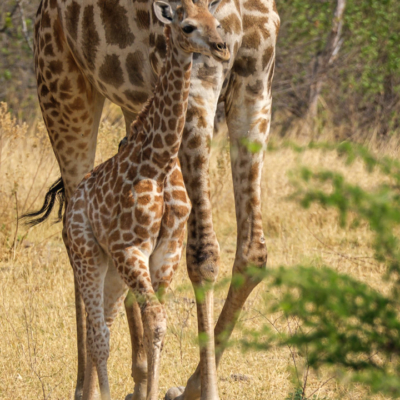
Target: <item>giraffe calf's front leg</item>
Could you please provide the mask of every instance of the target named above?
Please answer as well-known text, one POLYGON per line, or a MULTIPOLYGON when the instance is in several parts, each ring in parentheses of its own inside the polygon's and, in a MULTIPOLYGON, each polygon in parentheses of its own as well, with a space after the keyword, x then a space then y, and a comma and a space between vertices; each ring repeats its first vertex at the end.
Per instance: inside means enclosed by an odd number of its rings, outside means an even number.
POLYGON ((161 353, 166 331, 166 316, 164 306, 159 301, 156 296, 151 296, 152 298, 146 301, 142 308, 142 317, 144 329, 148 333, 145 337, 145 346, 147 351, 148 367, 148 377, 147 400, 158 400, 158 388, 161 353))
POLYGON ((158 299, 153 288, 152 282, 150 278, 149 263, 148 257, 139 249, 129 247, 112 255, 117 269, 121 277, 129 288, 134 292, 141 309, 141 315, 143 323, 144 337, 144 344, 147 355, 147 400, 156 400, 158 395, 159 366, 162 346, 166 330, 166 316, 163 306, 158 299))

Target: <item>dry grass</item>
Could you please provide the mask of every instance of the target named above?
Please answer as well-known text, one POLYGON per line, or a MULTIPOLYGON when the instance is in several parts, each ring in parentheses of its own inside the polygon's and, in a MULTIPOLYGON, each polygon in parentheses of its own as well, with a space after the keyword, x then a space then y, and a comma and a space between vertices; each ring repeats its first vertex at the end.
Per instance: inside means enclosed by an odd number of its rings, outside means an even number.
MULTIPOLYGON (((2 105, 0 116, 0 216, 0 334, 2 341, 0 348, 0 399, 73 399, 76 364, 73 283, 72 274, 60 235, 60 225, 45 224, 30 230, 16 224, 16 216, 41 201, 45 188, 58 177, 58 170, 41 121, 34 127, 16 126, 2 105)), ((376 185, 380 178, 379 174, 368 175, 360 163, 347 168, 334 154, 314 150, 299 155, 288 149, 267 153, 262 187, 264 226, 269 253, 269 267, 307 262, 317 266, 327 263, 339 271, 347 273, 384 291, 386 286, 382 280, 383 268, 372 259, 371 236, 366 226, 350 231, 343 231, 337 224, 335 212, 314 207, 306 211, 285 198, 292 190, 287 173, 301 162, 316 168, 325 167, 342 171, 351 180, 368 187, 376 185)), ((300 376, 303 372, 304 358, 286 348, 274 348, 267 352, 250 351, 244 354, 237 344, 227 350, 219 371, 219 387, 222 400, 238 400, 285 399, 295 386, 294 359, 300 376), (246 375, 247 379, 238 379, 239 374, 246 375)), ((183 261, 168 298, 168 332, 163 354, 160 388, 160 398, 171 385, 183 385, 198 361, 194 299, 183 261)), ((232 184, 230 172, 228 145, 225 135, 221 134, 215 141, 211 165, 212 177, 212 196, 215 226, 221 247, 220 279, 229 277, 235 253, 236 233, 232 184)), ((123 309, 112 328, 111 354, 109 368, 113 399, 122 399, 133 388, 130 373, 130 349, 127 325, 123 309)), ((364 388, 329 379, 333 376, 333 371, 323 370, 318 373, 309 372, 307 388, 308 396, 314 392, 318 399, 366 399, 369 395, 364 388)), ((246 304, 240 320, 240 328, 255 328, 273 321, 278 330, 294 329, 293 321, 286 321, 266 313, 263 299, 268 290, 265 283, 258 286, 246 304)), ((101 127, 97 161, 106 160, 116 149, 119 140, 124 134, 120 113, 110 107, 101 127)), ((223 284, 215 293, 215 315, 220 312, 227 289, 223 284)), ((235 329, 234 340, 241 339, 241 329, 235 329)), ((373 399, 384 399, 381 395, 373 399)))

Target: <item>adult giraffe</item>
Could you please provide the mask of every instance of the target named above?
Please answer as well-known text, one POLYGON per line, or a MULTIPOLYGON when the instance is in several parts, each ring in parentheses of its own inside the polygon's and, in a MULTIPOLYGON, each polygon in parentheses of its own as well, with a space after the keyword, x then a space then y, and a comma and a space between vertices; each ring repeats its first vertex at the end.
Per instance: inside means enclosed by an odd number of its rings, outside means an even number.
MULTIPOLYGON (((207 287, 203 301, 197 303, 198 329, 207 338, 200 348, 200 364, 188 381, 183 395, 176 389, 168 391, 166 398, 218 400, 216 369, 243 304, 257 283, 246 274, 247 265, 266 267, 267 252, 262 227, 260 197, 260 183, 264 152, 250 152, 245 143, 249 141, 259 143, 264 149, 269 131, 272 99, 271 86, 274 71, 275 47, 279 26, 279 19, 274 0, 181 0, 185 12, 194 15, 212 11, 221 25, 221 36, 226 43, 232 56, 229 62, 219 63, 207 56, 195 55, 194 60, 188 109, 180 156, 186 187, 193 206, 188 225, 187 256, 188 274, 195 288, 207 287), (232 273, 244 275, 244 284, 239 287, 231 286, 225 304, 214 330, 213 311, 213 293, 210 288, 217 278, 220 249, 213 227, 211 210, 208 166, 215 110, 219 102, 224 102, 231 145, 236 150, 231 153, 237 225, 237 249, 232 273)), ((163 28, 154 15, 151 0, 41 0, 35 24, 35 64, 40 105, 54 152, 59 164, 67 202, 85 174, 93 168, 98 128, 105 97, 122 107, 128 131, 131 122, 152 93, 166 50, 163 28)), ((144 399, 146 390, 146 358, 143 346, 142 334, 135 335, 131 333, 142 331, 138 306, 132 301, 125 301, 132 340, 132 375, 135 381, 134 400, 144 399)), ((78 377, 75 398, 81 399, 86 359, 84 307, 75 281, 78 340, 78 377)), ((60 183, 49 190, 50 201, 63 187, 60 183)), ((175 9, 179 1, 171 0, 171 6, 175 9)), ((69 246, 64 231, 65 246, 69 246)))

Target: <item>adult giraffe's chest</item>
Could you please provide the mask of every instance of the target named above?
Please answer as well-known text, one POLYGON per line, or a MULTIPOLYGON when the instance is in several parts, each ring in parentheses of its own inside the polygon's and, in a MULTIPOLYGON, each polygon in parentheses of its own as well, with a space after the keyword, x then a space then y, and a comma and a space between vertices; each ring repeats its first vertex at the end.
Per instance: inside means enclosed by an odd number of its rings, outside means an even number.
MULTIPOLYGON (((155 17, 152 10, 152 1, 140 2, 129 0, 67 0, 58 2, 59 13, 64 34, 70 49, 81 70, 96 89, 113 102, 135 113, 139 112, 147 99, 152 93, 165 56, 166 46, 162 26, 155 17)), ((215 86, 215 90, 221 90, 221 86, 216 83, 227 80, 243 36, 239 1, 224 0, 215 15, 221 23, 222 37, 229 47, 232 57, 230 61, 221 65, 209 57, 195 54, 192 82, 204 81, 206 86, 215 86)), ((172 1, 172 6, 178 3, 172 1)))

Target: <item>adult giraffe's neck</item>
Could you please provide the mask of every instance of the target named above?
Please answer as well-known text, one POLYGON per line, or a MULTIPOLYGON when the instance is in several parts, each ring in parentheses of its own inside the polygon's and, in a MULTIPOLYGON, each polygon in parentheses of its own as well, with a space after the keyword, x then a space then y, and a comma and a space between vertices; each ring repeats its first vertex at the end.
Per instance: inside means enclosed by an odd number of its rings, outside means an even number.
POLYGON ((148 160, 157 169, 161 170, 161 174, 157 178, 161 178, 167 174, 177 156, 182 139, 183 128, 184 128, 187 109, 192 63, 192 53, 185 52, 174 44, 170 28, 166 26, 165 33, 167 40, 167 51, 166 56, 155 90, 153 98, 149 100, 148 104, 142 112, 138 119, 142 123, 138 130, 143 132, 142 140, 144 139, 142 150, 142 162, 148 160))

